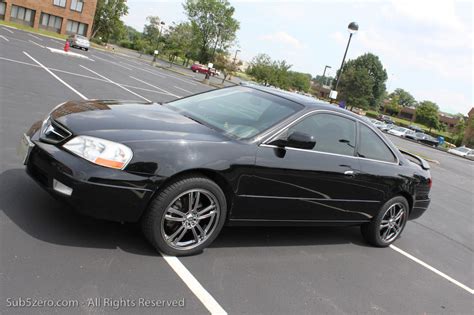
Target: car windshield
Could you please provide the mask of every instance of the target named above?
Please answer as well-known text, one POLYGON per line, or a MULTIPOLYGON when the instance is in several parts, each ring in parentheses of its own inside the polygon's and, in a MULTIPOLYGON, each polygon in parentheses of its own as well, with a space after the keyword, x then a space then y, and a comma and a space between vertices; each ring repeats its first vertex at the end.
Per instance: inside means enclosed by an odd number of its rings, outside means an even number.
POLYGON ((465 153, 466 152, 470 152, 470 149, 465 147, 460 147, 456 148, 457 151, 465 153))
POLYGON ((400 127, 396 127, 398 128, 394 128, 394 130, 402 132, 406 132, 408 130, 406 128, 400 127))
POLYGON ((221 89, 181 99, 168 103, 167 106, 194 120, 210 127, 216 129, 233 138, 242 139, 250 138, 260 133, 293 114, 303 108, 302 105, 268 93, 245 87, 234 87, 221 89))
POLYGON ((88 40, 86 37, 78 35, 76 35, 76 38, 82 40, 88 40))

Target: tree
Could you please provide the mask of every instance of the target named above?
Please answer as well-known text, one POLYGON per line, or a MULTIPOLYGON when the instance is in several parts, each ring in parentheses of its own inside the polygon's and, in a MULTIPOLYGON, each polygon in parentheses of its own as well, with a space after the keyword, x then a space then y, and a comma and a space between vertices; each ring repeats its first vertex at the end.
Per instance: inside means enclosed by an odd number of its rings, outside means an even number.
POLYGON ((438 130, 440 127, 439 117, 438 112, 439 108, 434 102, 428 101, 421 101, 416 109, 416 121, 420 123, 424 124, 430 128, 429 131, 433 128, 438 130))
POLYGON ((363 68, 352 66, 348 66, 344 71, 341 78, 339 86, 339 93, 338 98, 346 101, 351 107, 356 106, 364 109, 368 109, 371 105, 371 101, 373 98, 372 91, 373 93, 374 80, 369 74, 367 70, 363 68))
POLYGON ((310 90, 311 84, 311 76, 310 74, 300 73, 302 72, 289 71, 289 83, 290 87, 299 91, 307 92, 310 90))
MULTIPOLYGON (((340 92, 338 96, 339 99, 345 99, 349 102, 349 98, 358 100, 363 104, 367 104, 367 107, 376 108, 382 99, 386 89, 385 82, 387 79, 387 73, 379 59, 375 54, 367 53, 353 60, 349 60, 343 67, 343 71, 340 78, 339 87, 340 92), (362 95, 360 91, 353 89, 351 82, 346 81, 350 79, 358 82, 352 82, 359 84, 359 87, 363 88, 365 95, 362 95), (363 79, 359 79, 353 75, 356 73, 363 76, 363 79), (351 93, 355 93, 357 96, 352 96, 351 93), (360 86, 363 82, 367 85, 360 86)), ((338 77, 340 74, 338 70, 338 72, 338 77)), ((334 89, 336 82, 334 82, 334 89)))
POLYGON ((388 96, 391 98, 396 97, 398 97, 398 103, 400 106, 407 107, 411 107, 416 105, 416 101, 414 97, 408 92, 400 88, 398 88, 388 96))
POLYGON ((211 61, 213 48, 218 47, 223 51, 227 50, 236 37, 236 32, 239 28, 239 22, 233 18, 235 10, 227 0, 186 0, 183 7, 190 22, 195 35, 194 38, 198 47, 198 58, 202 64, 211 61))
POLYGON ((398 95, 393 95, 389 102, 384 106, 384 113, 388 111, 390 115, 397 115, 400 113, 401 109, 400 100, 398 95))
POLYGON ((332 84, 329 83, 333 82, 334 78, 335 77, 329 76, 324 76, 324 77, 320 75, 316 75, 316 77, 312 79, 314 80, 312 81, 319 83, 320 85, 324 85, 328 86, 332 84))
POLYGON ((144 30, 143 34, 144 38, 148 41, 151 46, 153 50, 158 50, 160 42, 163 42, 164 40, 162 37, 162 28, 161 19, 157 16, 148 16, 146 19, 148 23, 144 25, 144 30))
POLYGON ((185 22, 170 27, 170 31, 165 38, 165 46, 164 48, 166 51, 173 59, 179 56, 183 57, 183 65, 188 65, 189 59, 193 59, 197 58, 197 48, 193 39, 194 35, 191 24, 187 22, 185 22))
POLYGON ((101 36, 103 41, 107 42, 111 34, 116 33, 120 28, 124 29, 124 23, 119 19, 123 16, 128 14, 128 7, 125 0, 98 0, 95 13, 92 31, 92 37, 101 36))
POLYGON ((291 86, 290 81, 290 75, 289 69, 292 67, 285 60, 279 61, 273 61, 268 55, 264 54, 260 54, 253 58, 246 72, 250 75, 254 77, 256 81, 263 83, 265 85, 269 85, 278 87, 283 89, 287 89, 291 86))
POLYGON ((214 67, 222 72, 223 76, 222 82, 220 83, 224 84, 225 79, 230 75, 237 71, 237 65, 234 61, 228 54, 220 53, 216 55, 216 56, 214 64, 214 67))

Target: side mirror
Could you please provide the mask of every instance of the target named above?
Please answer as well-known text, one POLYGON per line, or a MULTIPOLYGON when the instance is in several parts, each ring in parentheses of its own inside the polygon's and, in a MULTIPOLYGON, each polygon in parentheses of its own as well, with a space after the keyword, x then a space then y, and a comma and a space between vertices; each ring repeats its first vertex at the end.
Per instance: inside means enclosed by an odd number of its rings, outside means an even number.
POLYGON ((279 147, 290 147, 310 150, 313 149, 316 144, 314 137, 308 134, 302 132, 294 131, 288 136, 286 140, 280 139, 271 142, 270 144, 275 145, 279 147))

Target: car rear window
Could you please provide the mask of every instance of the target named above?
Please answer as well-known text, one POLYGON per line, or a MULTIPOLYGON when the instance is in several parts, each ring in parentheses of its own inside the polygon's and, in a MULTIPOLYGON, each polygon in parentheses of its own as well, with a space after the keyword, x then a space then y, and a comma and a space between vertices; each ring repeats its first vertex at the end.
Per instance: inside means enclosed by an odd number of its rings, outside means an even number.
POLYGON ((395 162, 396 158, 392 152, 384 142, 376 133, 366 126, 360 123, 360 139, 358 149, 358 156, 364 158, 388 162, 395 162))

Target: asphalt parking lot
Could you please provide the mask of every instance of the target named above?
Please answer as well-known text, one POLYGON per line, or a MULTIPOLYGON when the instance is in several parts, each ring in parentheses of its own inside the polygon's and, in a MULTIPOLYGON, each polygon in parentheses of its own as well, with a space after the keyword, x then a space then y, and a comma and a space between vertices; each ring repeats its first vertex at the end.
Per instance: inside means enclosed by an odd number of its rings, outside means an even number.
POLYGON ((156 68, 138 59, 93 49, 87 52, 71 50, 89 58, 78 58, 52 52, 48 47, 62 49, 62 43, 56 40, 0 26, 0 190, 1 262, 0 279, 1 313, 106 314, 110 313, 197 314, 219 313, 240 314, 440 314, 470 314, 474 308, 473 298, 474 278, 473 262, 474 218, 474 162, 394 137, 389 137, 395 144, 412 152, 437 160, 440 164, 431 164, 433 180, 432 203, 427 213, 418 220, 409 222, 402 236, 393 247, 382 249, 369 247, 363 241, 358 228, 225 228, 212 246, 199 255, 179 258, 178 262, 188 270, 188 274, 176 269, 148 245, 135 225, 106 222, 78 215, 52 198, 27 176, 16 154, 16 147, 21 135, 34 122, 44 117, 55 105, 70 99, 124 99, 163 102, 211 89, 195 78, 156 68), (184 299, 183 307, 144 307, 138 308, 89 305, 85 302, 97 297, 101 298, 136 300, 140 298, 165 300, 184 299), (8 308, 7 299, 25 298, 79 300, 78 307, 8 308))

